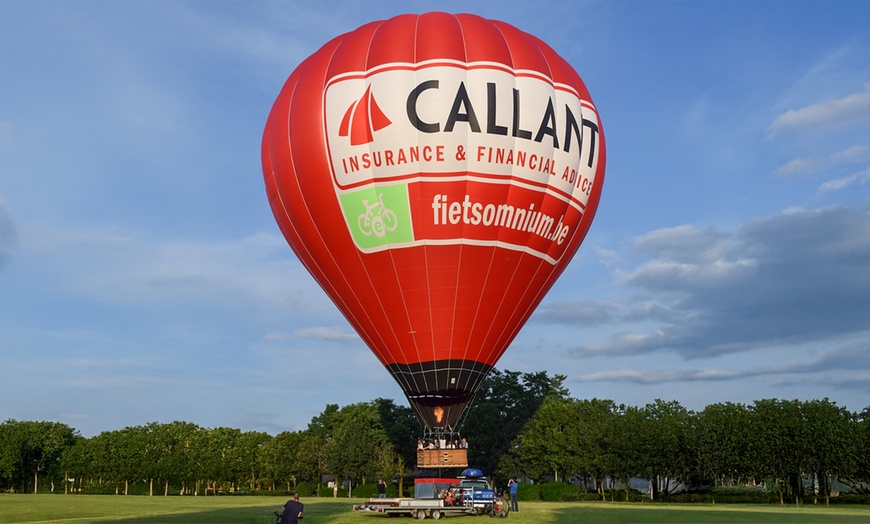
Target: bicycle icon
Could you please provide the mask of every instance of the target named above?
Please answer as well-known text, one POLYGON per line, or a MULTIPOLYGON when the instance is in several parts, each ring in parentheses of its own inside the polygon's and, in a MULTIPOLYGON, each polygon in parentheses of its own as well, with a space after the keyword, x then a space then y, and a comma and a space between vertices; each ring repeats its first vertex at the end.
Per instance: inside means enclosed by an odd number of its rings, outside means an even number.
POLYGON ((358 216, 358 225, 361 232, 366 236, 374 235, 379 238, 385 237, 386 233, 396 230, 398 223, 396 214, 385 206, 382 193, 380 193, 376 202, 369 204, 368 199, 363 199, 361 203, 365 206, 366 211, 358 216))

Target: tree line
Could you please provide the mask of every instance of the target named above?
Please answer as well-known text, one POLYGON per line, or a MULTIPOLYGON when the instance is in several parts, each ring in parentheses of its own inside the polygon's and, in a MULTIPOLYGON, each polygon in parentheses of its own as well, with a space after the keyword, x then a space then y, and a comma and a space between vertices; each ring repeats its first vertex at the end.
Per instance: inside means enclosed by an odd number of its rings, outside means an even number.
MULTIPOLYGON (((609 400, 571 398, 563 384, 565 376, 494 370, 485 380, 460 429, 469 442, 469 463, 498 479, 521 478, 536 482, 571 482, 604 498, 623 492, 628 500, 631 478, 649 479, 649 497, 667 500, 677 487, 697 492, 727 486, 758 486, 778 495, 781 503, 830 498, 835 481, 859 493, 867 493, 870 485, 870 408, 853 413, 827 399, 807 401, 768 399, 748 404, 720 403, 695 413, 674 401, 657 400, 642 407, 619 405, 609 400)), ((340 484, 365 485, 378 478, 398 480, 394 492, 414 468, 419 427, 411 409, 382 398, 341 407, 332 403, 310 421, 306 429, 274 435, 225 427, 205 428, 188 422, 156 423, 104 432, 89 439, 62 423, 8 420, 0 425, 0 491, 94 492, 210 495, 225 492, 301 492, 308 496, 320 487, 325 475, 332 475, 340 484)))
POLYGON ((550 477, 558 480, 572 478, 586 486, 594 486, 603 499, 606 489, 624 489, 627 501, 630 478, 649 479, 649 496, 654 499, 668 499, 676 489, 705 492, 724 487, 755 486, 778 495, 780 503, 808 501, 829 503, 835 481, 857 493, 867 493, 870 485, 870 407, 859 413, 851 412, 826 399, 807 401, 770 399, 756 401, 752 404, 720 403, 710 405, 700 412, 689 411, 677 402, 659 400, 641 407, 618 405, 609 400, 577 400, 555 390, 544 401, 513 442, 511 452, 502 455, 498 468, 500 475, 521 475, 540 481, 550 477))

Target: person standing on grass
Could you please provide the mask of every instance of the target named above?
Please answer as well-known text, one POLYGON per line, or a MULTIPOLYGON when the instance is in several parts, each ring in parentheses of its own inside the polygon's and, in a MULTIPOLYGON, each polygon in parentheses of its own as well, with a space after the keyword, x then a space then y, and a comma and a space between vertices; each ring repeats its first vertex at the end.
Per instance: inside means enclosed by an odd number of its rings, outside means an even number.
POLYGON ((508 483, 510 498, 511 510, 518 513, 518 498, 517 500, 518 485, 517 481, 511 478, 508 483))
POLYGON ((386 498, 386 486, 385 482, 381 479, 379 479, 377 485, 378 498, 386 498))
POLYGON ((302 519, 304 506, 300 501, 300 498, 298 494, 294 494, 293 499, 287 501, 283 508, 280 523, 283 524, 297 524, 299 519, 302 519))

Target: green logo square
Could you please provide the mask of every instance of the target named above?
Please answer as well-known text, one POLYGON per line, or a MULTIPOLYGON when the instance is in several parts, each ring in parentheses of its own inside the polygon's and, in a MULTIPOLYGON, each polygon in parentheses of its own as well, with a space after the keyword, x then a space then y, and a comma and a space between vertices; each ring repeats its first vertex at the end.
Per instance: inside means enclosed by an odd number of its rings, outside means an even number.
POLYGON ((408 194, 406 185, 379 186, 375 185, 352 193, 340 194, 339 200, 351 234, 357 246, 363 251, 374 250, 392 244, 405 244, 413 241, 413 235, 408 194))

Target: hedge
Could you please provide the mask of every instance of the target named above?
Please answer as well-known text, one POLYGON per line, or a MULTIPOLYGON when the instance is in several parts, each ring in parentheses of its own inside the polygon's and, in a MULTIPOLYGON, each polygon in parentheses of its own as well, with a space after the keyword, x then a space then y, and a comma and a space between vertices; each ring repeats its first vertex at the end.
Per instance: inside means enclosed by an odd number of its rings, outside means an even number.
POLYGON ((578 487, 574 485, 561 482, 545 482, 540 485, 540 499, 546 501, 577 501, 580 497, 580 491, 578 487))
MULTIPOLYGON (((517 496, 518 500, 525 501, 536 501, 541 500, 540 485, 536 484, 523 483, 519 483, 517 496)), ((508 500, 509 496, 507 496, 508 500)))

